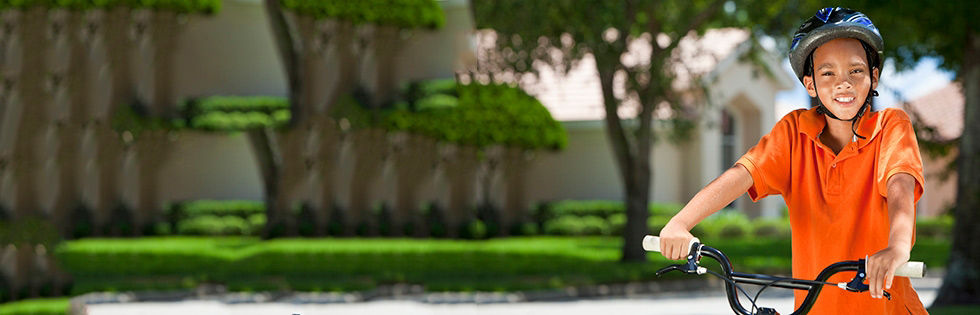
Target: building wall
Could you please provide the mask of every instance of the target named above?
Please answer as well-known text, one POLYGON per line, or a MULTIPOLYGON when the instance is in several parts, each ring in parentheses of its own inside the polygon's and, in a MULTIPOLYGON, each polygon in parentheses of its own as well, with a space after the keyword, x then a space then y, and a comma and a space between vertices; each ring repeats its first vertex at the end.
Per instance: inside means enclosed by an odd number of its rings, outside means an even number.
MULTIPOLYGON (((621 200, 625 197, 622 182, 612 149, 607 140, 605 131, 599 121, 565 122, 569 141, 567 148, 559 152, 539 152, 530 169, 528 188, 531 200, 547 201, 569 199, 598 199, 621 200)), ((660 141, 654 146, 651 161, 653 172, 651 195, 652 201, 663 202, 682 202, 681 188, 677 180, 685 176, 682 167, 682 154, 677 146, 666 141, 660 141)))

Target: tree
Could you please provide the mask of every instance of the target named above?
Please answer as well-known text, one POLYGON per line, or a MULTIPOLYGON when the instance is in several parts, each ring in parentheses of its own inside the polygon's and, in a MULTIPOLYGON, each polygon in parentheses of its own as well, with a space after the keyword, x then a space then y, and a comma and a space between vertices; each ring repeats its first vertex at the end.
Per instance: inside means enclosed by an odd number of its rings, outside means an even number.
MULTIPOLYGON (((267 128, 250 131, 249 135, 262 172, 268 216, 265 237, 281 234, 274 229, 285 228, 285 233, 292 233, 293 219, 285 213, 294 205, 295 193, 313 168, 307 157, 335 153, 337 141, 330 140, 336 127, 322 119, 330 106, 351 93, 365 80, 370 81, 365 84, 372 97, 367 100, 371 108, 378 108, 392 101, 396 84, 393 63, 401 44, 411 29, 432 29, 441 27, 445 22, 441 8, 433 0, 375 0, 354 2, 333 0, 304 1, 288 0, 264 0, 266 11, 287 79, 291 117, 289 126, 276 131, 267 128), (318 141, 320 154, 306 147, 309 138, 327 134, 318 141), (339 75, 334 80, 326 80, 321 74, 335 72, 339 75), (365 64, 370 65, 363 76, 360 67, 365 64), (327 95, 318 94, 318 91, 329 91, 327 95)), ((370 181, 372 176, 354 177, 358 181, 370 181)), ((315 168, 324 171, 334 169, 321 164, 315 168)), ((354 187, 369 187, 370 182, 358 183, 354 187)), ((355 214, 367 209, 348 209, 355 214)), ((321 213, 331 206, 321 204, 321 213)), ((368 169, 377 169, 376 165, 363 165, 368 169)), ((351 195, 366 195, 356 191, 351 195)), ((333 160, 320 160, 324 164, 333 160)))
MULTIPOLYGON (((962 84, 965 99, 963 135, 951 143, 959 143, 957 197, 953 213, 955 220, 951 252, 943 284, 933 305, 974 304, 980 303, 980 247, 976 241, 980 236, 980 230, 975 228, 980 222, 980 163, 975 162, 980 158, 980 25, 976 18, 980 13, 980 7, 971 1, 917 2, 897 2, 877 0, 849 1, 850 8, 863 12, 870 17, 881 32, 885 42, 884 57, 893 59, 899 70, 911 67, 925 57, 939 57, 942 62, 940 67, 955 73, 955 80, 962 84)), ((825 4, 817 1, 774 1, 762 3, 747 1, 738 3, 737 15, 753 21, 765 21, 756 28, 772 35, 787 46, 789 37, 799 24, 825 4), (782 12, 773 18, 770 12, 782 12)))
POLYGON ((731 19, 722 11, 723 1, 611 1, 566 0, 558 1, 473 1, 473 9, 478 28, 489 28, 496 32, 496 50, 502 54, 491 70, 498 73, 535 73, 535 63, 544 63, 565 72, 587 56, 594 58, 598 70, 606 116, 604 120, 607 134, 625 191, 627 223, 624 229, 623 261, 645 261, 645 251, 638 245, 647 232, 648 207, 653 172, 649 161, 655 136, 653 111, 664 106, 673 114, 663 122, 677 130, 685 127, 691 118, 685 113, 690 106, 672 86, 674 78, 672 54, 683 37, 702 32, 710 25, 718 25, 731 19), (624 55, 629 52, 629 45, 637 41, 645 41, 653 51, 637 62, 624 62, 624 55), (639 104, 637 117, 620 117, 619 108, 630 103, 639 104), (614 92, 618 75, 625 79, 625 96, 614 92))

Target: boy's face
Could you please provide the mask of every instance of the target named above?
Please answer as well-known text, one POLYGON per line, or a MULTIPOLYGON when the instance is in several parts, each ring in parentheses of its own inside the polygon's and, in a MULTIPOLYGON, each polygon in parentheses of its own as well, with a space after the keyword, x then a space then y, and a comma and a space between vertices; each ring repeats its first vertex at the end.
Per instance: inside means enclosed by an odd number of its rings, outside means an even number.
POLYGON ((879 74, 878 68, 870 71, 866 54, 859 40, 851 38, 841 38, 832 40, 818 47, 813 54, 813 76, 804 76, 803 81, 808 93, 812 97, 819 97, 821 102, 840 119, 849 119, 855 116, 868 96, 870 89, 876 88, 879 74))

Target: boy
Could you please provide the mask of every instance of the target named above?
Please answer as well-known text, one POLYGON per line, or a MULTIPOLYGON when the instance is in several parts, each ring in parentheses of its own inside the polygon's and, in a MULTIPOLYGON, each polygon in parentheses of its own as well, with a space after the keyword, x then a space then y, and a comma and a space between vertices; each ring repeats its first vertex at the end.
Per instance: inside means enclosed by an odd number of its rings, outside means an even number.
MULTIPOLYGON (((810 314, 927 314, 907 277, 892 277, 897 267, 908 261, 914 238, 915 203, 923 192, 922 166, 915 136, 908 115, 895 108, 871 113, 871 97, 877 95, 876 88, 881 67, 882 38, 870 19, 862 13, 837 7, 821 9, 801 26, 793 40, 789 55, 794 71, 810 95, 818 100, 820 106, 807 110, 797 110, 787 115, 731 168, 701 190, 659 233, 663 255, 669 259, 681 259, 692 236, 689 232, 694 225, 746 192, 755 201, 771 194, 782 194, 788 206, 792 231, 792 270, 794 278, 813 279, 824 268, 834 262, 867 258, 869 294, 859 294, 829 288, 822 291, 810 314), (882 299, 884 289, 891 293, 891 300, 882 299)), ((838 274, 830 282, 846 282, 852 275, 838 274)), ((796 306, 803 302, 806 291, 795 291, 796 306)))

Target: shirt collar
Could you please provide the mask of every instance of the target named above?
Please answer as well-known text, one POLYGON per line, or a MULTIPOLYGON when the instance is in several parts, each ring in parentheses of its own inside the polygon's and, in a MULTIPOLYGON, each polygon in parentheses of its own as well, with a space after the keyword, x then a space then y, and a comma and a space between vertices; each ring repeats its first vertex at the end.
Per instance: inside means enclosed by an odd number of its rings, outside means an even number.
MULTIPOLYGON (((826 119, 823 114, 818 113, 815 107, 803 112, 799 119, 799 131, 809 137, 814 141, 818 141, 819 136, 826 125, 826 119)), ((856 129, 858 134, 867 138, 865 139, 857 138, 857 148, 861 148, 872 140, 878 133, 880 129, 880 116, 878 111, 870 111, 863 116, 859 121, 856 129)))

